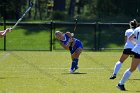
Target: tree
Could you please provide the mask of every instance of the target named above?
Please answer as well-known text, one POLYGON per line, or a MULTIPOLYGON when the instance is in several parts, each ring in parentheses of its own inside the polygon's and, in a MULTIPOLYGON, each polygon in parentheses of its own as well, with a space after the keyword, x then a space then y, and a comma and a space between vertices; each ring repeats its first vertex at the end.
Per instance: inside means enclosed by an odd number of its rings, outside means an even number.
POLYGON ((74 16, 75 6, 76 1, 74 0, 70 0, 70 2, 68 14, 69 15, 73 17, 74 16))
POLYGON ((56 11, 65 11, 65 8, 66 0, 54 0, 54 5, 53 10, 56 11))
POLYGON ((35 0, 34 5, 35 6, 33 10, 34 10, 34 19, 38 19, 39 18, 41 20, 43 20, 43 17, 44 19, 47 13, 46 8, 47 10, 47 6, 48 0, 35 0))

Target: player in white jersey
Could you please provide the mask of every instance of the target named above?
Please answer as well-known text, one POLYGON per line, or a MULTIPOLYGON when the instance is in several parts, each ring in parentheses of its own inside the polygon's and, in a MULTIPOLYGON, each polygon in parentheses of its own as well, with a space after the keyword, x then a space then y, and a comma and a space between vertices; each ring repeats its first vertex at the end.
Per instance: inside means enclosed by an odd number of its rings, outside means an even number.
POLYGON ((126 90, 124 86, 124 84, 128 79, 131 75, 132 73, 133 72, 134 72, 140 63, 140 27, 137 27, 131 35, 130 34, 129 40, 135 45, 133 49, 132 50, 134 57, 132 58, 132 62, 130 68, 125 71, 122 78, 121 79, 118 85, 117 84, 117 88, 118 88, 123 91, 125 91, 126 90), (136 38, 135 42, 134 39, 132 38, 136 37, 136 38))
POLYGON ((1 31, 0 32, 0 38, 1 38, 6 35, 7 32, 11 32, 12 29, 10 28, 5 29, 7 30, 1 31))
POLYGON ((126 30, 125 35, 125 43, 123 52, 118 62, 115 63, 117 64, 115 64, 113 73, 110 78, 111 79, 115 79, 117 74, 118 74, 119 71, 123 62, 130 56, 128 55, 132 55, 132 51, 131 51, 134 46, 134 45, 128 38, 133 32, 134 30, 137 26, 137 22, 134 18, 134 20, 130 21, 129 25, 130 27, 130 29, 126 30))

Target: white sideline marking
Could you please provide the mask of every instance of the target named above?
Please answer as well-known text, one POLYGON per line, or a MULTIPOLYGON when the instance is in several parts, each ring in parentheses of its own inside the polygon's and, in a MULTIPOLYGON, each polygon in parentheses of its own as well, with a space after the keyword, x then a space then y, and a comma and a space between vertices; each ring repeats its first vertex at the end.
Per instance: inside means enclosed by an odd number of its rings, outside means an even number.
POLYGON ((0 58, 0 62, 4 61, 10 54, 11 53, 7 53, 0 58))
MULTIPOLYGON (((89 69, 93 70, 91 69, 95 70, 100 69, 98 70, 102 69, 106 69, 104 68, 78 68, 81 69, 89 69)), ((69 68, 45 68, 48 69, 71 69, 69 68)))

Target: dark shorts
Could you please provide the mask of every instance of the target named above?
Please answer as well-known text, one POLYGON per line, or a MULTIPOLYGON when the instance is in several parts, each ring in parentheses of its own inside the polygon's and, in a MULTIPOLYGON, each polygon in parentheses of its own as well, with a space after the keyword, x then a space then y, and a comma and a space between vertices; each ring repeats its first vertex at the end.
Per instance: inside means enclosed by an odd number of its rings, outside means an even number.
POLYGON ((132 51, 132 52, 134 56, 134 58, 140 59, 140 54, 136 53, 132 51))
POLYGON ((124 49, 123 52, 123 54, 130 55, 134 54, 133 53, 131 50, 133 49, 127 48, 129 49, 124 49))

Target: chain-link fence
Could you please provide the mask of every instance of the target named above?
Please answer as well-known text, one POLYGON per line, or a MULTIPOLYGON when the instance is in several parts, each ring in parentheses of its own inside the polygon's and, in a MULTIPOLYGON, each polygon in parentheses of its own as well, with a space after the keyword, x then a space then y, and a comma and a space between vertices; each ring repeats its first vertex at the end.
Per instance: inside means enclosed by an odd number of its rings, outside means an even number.
MULTIPOLYGON (((111 49, 109 50, 116 49, 122 49, 124 45, 124 34, 126 29, 129 29, 129 27, 128 23, 101 23, 97 22, 91 23, 84 23, 80 22, 77 24, 77 28, 75 32, 74 29, 75 23, 73 22, 50 22, 48 23, 20 23, 18 27, 12 32, 7 34, 6 39, 3 39, 5 38, 0 39, 0 49, 2 50, 6 49, 4 50, 54 50, 63 49, 60 45, 58 41, 56 40, 54 36, 54 32, 57 30, 59 30, 63 32, 69 31, 74 33, 76 38, 77 38, 83 42, 84 48, 86 50, 98 50, 111 49)), ((13 25, 15 23, 6 23, 7 26, 13 25)), ((1 25, 3 24, 1 23, 0 23, 1 25)))

